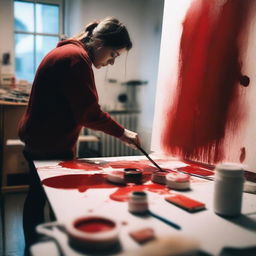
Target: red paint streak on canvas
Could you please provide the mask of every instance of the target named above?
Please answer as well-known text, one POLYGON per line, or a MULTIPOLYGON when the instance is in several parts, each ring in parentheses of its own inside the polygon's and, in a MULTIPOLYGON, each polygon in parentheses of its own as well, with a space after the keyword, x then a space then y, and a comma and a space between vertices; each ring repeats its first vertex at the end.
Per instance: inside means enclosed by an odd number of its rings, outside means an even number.
POLYGON ((156 184, 146 184, 142 185, 134 185, 128 186, 121 188, 117 189, 115 192, 110 195, 110 199, 114 200, 115 201, 125 202, 128 201, 129 193, 131 193, 133 191, 148 191, 160 194, 168 194, 170 190, 165 186, 164 185, 156 184))
POLYGON ((224 159, 224 151, 223 144, 225 133, 238 131, 240 121, 244 118, 243 103, 239 94, 239 85, 238 80, 241 75, 241 65, 239 57, 241 53, 242 45, 241 36, 248 14, 249 6, 252 1, 241 1, 227 0, 221 7, 219 1, 212 1, 198 0, 193 2, 186 15, 183 25, 183 30, 180 43, 179 76, 175 100, 168 113, 162 138, 162 146, 167 153, 189 159, 210 163, 216 163, 224 159))

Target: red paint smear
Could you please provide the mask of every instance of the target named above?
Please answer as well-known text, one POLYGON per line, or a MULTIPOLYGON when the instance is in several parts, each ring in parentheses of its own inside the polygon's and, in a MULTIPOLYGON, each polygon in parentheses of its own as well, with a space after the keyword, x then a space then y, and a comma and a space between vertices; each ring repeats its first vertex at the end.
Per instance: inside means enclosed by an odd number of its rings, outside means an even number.
POLYGON ((189 166, 178 168, 178 170, 184 171, 188 173, 201 175, 204 176, 210 176, 214 174, 214 172, 212 171, 200 168, 201 167, 190 165, 192 166, 189 166))
MULTIPOLYGON (((157 168, 150 165, 150 161, 146 160, 134 161, 126 161, 128 160, 107 162, 104 164, 95 164, 91 163, 86 160, 70 160, 72 161, 67 161, 61 162, 57 165, 59 165, 64 168, 74 169, 87 170, 85 171, 101 170, 104 168, 110 167, 115 168, 135 168, 151 173, 156 170, 157 170, 157 168)), ((159 160, 161 159, 155 161, 159 162, 165 162, 165 160, 159 160)))
POLYGON ((140 185, 128 186, 121 188, 120 188, 110 195, 110 198, 113 200, 117 201, 124 202, 128 201, 128 197, 130 192, 135 191, 148 191, 160 194, 168 194, 170 190, 163 185, 157 184, 146 184, 144 185, 140 185))
POLYGON ((96 164, 90 163, 85 162, 87 161, 79 160, 74 160, 70 161, 60 162, 59 165, 64 168, 77 169, 90 171, 97 170, 102 170, 103 167, 107 167, 107 165, 102 165, 100 166, 96 164))
POLYGON ((240 163, 243 163, 246 157, 246 151, 245 147, 242 147, 240 150, 240 159, 239 157, 240 163))
POLYGON ((41 183, 49 187, 60 189, 79 189, 80 192, 84 192, 88 189, 111 188, 115 188, 120 186, 109 183, 106 179, 106 174, 75 174, 73 175, 67 175, 57 176, 45 179, 41 183))
POLYGON ((180 56, 179 79, 177 86, 177 92, 174 105, 170 108, 162 139, 162 145, 166 152, 174 155, 209 163, 215 163, 224 159, 224 152, 223 143, 225 132, 235 132, 239 127, 240 121, 244 118, 243 107, 239 93, 239 87, 238 80, 241 75, 241 69, 239 57, 242 45, 240 40, 242 31, 248 16, 248 12, 250 5, 253 1, 241 1, 227 0, 221 7, 219 1, 215 1, 195 0, 192 4, 186 15, 183 25, 183 30, 180 45, 180 56))

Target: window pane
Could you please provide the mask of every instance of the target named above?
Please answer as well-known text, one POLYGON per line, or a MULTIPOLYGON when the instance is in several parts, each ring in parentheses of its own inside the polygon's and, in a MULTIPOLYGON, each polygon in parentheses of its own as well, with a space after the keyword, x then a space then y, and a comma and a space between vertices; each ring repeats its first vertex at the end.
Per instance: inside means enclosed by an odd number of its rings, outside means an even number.
POLYGON ((36 5, 36 32, 41 33, 48 33, 59 34, 59 7, 55 5, 37 4, 36 5))
POLYGON ((59 40, 59 38, 55 36, 36 36, 36 68, 37 68, 41 61, 44 56, 50 51, 54 48, 55 48, 59 40))
POLYGON ((23 2, 15 1, 14 4, 14 16, 15 30, 30 32, 34 32, 34 4, 32 3, 23 2))
POLYGON ((15 57, 16 71, 16 75, 17 79, 27 80, 32 83, 34 76, 34 53, 33 55, 34 49, 33 43, 34 39, 34 36, 32 35, 16 34, 15 37, 15 51, 16 55, 15 57))

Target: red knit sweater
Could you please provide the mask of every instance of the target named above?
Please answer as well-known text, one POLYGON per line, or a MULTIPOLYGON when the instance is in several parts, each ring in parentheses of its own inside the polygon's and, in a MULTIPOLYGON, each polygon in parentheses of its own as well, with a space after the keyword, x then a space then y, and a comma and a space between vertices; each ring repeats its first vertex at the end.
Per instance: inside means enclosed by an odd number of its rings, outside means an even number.
POLYGON ((110 117, 109 114, 102 111, 98 102, 98 96, 95 84, 91 61, 82 43, 76 40, 66 40, 60 42, 55 49, 48 53, 39 66, 33 84, 31 94, 27 110, 19 124, 18 130, 21 140, 25 142, 25 150, 32 154, 42 158, 49 158, 70 156, 74 156, 74 150, 80 131, 83 126, 104 132, 114 136, 119 137, 124 133, 124 128, 110 117))

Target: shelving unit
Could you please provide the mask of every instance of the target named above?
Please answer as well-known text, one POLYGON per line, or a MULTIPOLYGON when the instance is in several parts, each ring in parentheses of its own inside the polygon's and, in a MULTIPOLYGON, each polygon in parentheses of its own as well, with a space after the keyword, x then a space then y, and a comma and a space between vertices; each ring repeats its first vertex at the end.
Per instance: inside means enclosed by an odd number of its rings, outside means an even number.
POLYGON ((7 192, 21 190, 27 190, 27 184, 12 184, 8 181, 8 177, 13 176, 18 176, 24 175, 28 172, 28 168, 27 163, 22 153, 23 147, 23 143, 18 139, 17 129, 18 123, 26 108, 27 104, 23 103, 12 102, 0 101, 0 144, 1 148, 0 153, 0 183, 2 192, 7 192))

